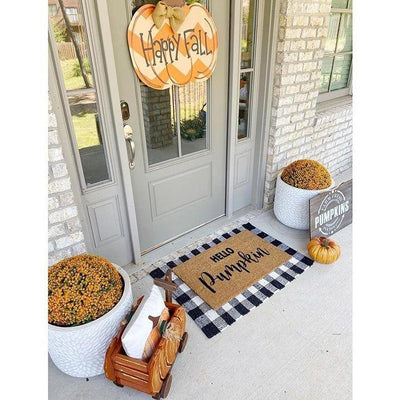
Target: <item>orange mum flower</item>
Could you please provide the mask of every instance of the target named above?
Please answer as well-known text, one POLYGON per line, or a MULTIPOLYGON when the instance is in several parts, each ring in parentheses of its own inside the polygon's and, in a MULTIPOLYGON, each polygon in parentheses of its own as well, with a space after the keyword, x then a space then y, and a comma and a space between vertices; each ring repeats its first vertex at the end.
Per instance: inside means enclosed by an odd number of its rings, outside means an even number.
POLYGON ((332 180, 329 171, 321 164, 314 160, 304 159, 292 162, 284 169, 281 176, 282 180, 288 184, 297 188, 312 190, 318 190, 325 189, 331 186, 332 180))
POLYGON ((122 278, 115 267, 107 260, 101 257, 87 254, 83 254, 66 259, 56 264, 52 267, 48 269, 48 323, 60 326, 74 326, 84 324, 99 318, 113 308, 121 298, 123 290, 123 282, 122 278))

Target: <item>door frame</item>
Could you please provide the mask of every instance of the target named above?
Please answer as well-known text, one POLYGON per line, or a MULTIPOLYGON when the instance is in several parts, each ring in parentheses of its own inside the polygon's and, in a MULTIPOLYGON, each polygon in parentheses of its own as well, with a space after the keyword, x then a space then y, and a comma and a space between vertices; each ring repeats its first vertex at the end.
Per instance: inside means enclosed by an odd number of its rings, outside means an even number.
MULTIPOLYGON (((129 164, 119 107, 120 101, 108 14, 107 0, 97 0, 97 8, 91 0, 82 0, 82 5, 86 16, 88 36, 94 51, 100 56, 94 61, 104 69, 98 84, 107 88, 110 99, 109 104, 114 133, 104 131, 105 136, 109 135, 108 140, 115 142, 119 156, 119 160, 110 160, 110 165, 114 162, 119 162, 124 193, 124 199, 129 219, 128 223, 132 240, 133 262, 137 264, 141 261, 141 251, 140 247, 133 189, 131 183, 129 164)), ((260 89, 254 94, 258 104, 253 110, 253 131, 256 139, 253 173, 254 177, 253 184, 252 205, 258 209, 263 207, 265 172, 267 160, 267 148, 271 118, 273 80, 279 18, 279 6, 280 0, 258 0, 259 4, 257 19, 256 34, 258 38, 256 45, 256 53, 258 68, 256 86, 260 89), (267 52, 261 53, 261 48, 266 48, 267 52), (265 69, 261 70, 261 65, 265 65, 265 69)), ((90 252, 92 246, 88 232, 88 221, 81 199, 83 194, 81 189, 79 168, 74 155, 74 149, 69 130, 60 89, 59 79, 52 53, 56 50, 49 44, 49 84, 53 107, 57 117, 59 134, 64 153, 70 172, 71 183, 79 212, 84 221, 83 226, 87 247, 90 252)), ((234 158, 236 142, 236 130, 232 130, 232 121, 236 118, 237 110, 237 104, 230 102, 228 108, 227 122, 228 127, 226 171, 226 183, 225 216, 229 218, 233 213, 234 163, 234 158)), ((239 67, 240 57, 239 47, 234 42, 241 24, 232 23, 230 38, 230 59, 232 63, 229 73, 229 95, 238 88, 238 81, 233 79, 234 69, 239 67)), ((239 4, 239 0, 230 0, 232 22, 241 18, 235 5, 239 4)))
MULTIPOLYGON (((266 175, 267 153, 267 148, 269 141, 269 129, 271 121, 274 69, 278 36, 280 0, 258 0, 256 28, 255 68, 253 88, 260 88, 256 91, 253 90, 252 109, 250 124, 252 135, 255 140, 255 148, 253 170, 252 205, 257 209, 263 208, 264 198, 264 184, 266 175), (263 47, 267 50, 262 52, 263 47)), ((242 0, 231 0, 231 20, 230 57, 231 65, 229 81, 230 98, 228 122, 227 176, 226 216, 231 217, 234 211, 233 204, 235 148, 238 143, 237 136, 237 121, 238 97, 231 94, 239 92, 238 72, 240 68, 240 48, 234 40, 240 38, 241 18, 242 10, 240 6, 242 0)))

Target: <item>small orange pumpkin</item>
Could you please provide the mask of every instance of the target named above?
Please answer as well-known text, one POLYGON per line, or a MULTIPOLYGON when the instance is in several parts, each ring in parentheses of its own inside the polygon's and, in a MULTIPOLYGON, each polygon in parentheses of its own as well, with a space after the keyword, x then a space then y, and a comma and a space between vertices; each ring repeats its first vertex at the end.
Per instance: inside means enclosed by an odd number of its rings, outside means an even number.
POLYGON ((320 263, 325 264, 330 264, 336 261, 340 256, 340 246, 334 241, 324 237, 314 237, 308 244, 308 252, 312 259, 320 263))

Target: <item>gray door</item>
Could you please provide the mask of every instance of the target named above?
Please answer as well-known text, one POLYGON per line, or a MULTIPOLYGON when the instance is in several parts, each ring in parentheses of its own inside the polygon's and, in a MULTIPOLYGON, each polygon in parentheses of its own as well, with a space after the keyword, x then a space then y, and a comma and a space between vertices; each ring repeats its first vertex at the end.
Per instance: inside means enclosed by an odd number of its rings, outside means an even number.
MULTIPOLYGON (((140 247, 143 252, 225 214, 228 86, 229 28, 229 0, 212 0, 203 2, 209 9, 217 26, 219 38, 219 50, 217 66, 212 77, 208 82, 198 83, 191 83, 185 87, 156 91, 142 84, 135 75, 131 62, 126 37, 132 9, 130 0, 108 0, 108 10, 120 99, 126 101, 130 108, 130 118, 126 121, 132 128, 135 147, 135 168, 131 170, 131 178, 138 224, 140 247)), ((129 143, 126 150, 130 154, 129 143)))

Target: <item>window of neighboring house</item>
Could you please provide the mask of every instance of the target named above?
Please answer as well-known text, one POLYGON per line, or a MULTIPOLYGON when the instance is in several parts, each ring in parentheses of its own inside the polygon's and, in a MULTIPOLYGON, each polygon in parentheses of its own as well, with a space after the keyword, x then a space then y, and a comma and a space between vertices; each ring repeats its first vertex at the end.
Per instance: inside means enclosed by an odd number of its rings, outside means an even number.
POLYGON ((322 64, 321 84, 318 101, 322 101, 329 100, 351 94, 351 78, 353 53, 352 44, 352 0, 332 0, 328 32, 325 47, 325 52, 322 64))
POLYGON ((49 16, 52 17, 54 17, 57 13, 57 5, 55 4, 49 4, 48 7, 49 16))
POLYGON ((68 18, 70 23, 78 23, 78 12, 77 8, 73 7, 66 7, 66 13, 68 16, 68 18))

